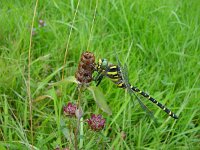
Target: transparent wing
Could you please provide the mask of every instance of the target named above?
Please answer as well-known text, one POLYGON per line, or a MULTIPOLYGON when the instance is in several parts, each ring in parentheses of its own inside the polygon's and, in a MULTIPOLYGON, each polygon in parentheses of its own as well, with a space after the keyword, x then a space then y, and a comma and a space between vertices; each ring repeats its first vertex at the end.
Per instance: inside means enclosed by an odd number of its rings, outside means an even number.
POLYGON ((153 114, 148 108, 149 107, 145 106, 138 96, 133 92, 130 86, 129 81, 128 75, 128 71, 126 63, 125 64, 123 68, 121 64, 121 63, 118 58, 118 56, 115 50, 115 53, 118 65, 120 67, 122 78, 130 95, 132 100, 133 100, 132 94, 134 94, 134 95, 142 108, 150 117, 150 119, 151 117, 156 124, 157 124, 157 122, 153 114))
MULTIPOLYGON (((148 107, 142 103, 142 102, 139 98, 134 92, 132 92, 138 101, 143 110, 148 114, 148 116, 150 116, 151 119, 155 122, 156 125, 158 124, 156 118, 154 117, 154 114, 152 113, 153 112, 148 109, 148 107)), ((131 92, 130 95, 132 95, 131 92)), ((132 97, 132 96, 131 97, 132 97)))
POLYGON ((121 63, 118 58, 118 56, 115 50, 115 54, 117 62, 121 72, 122 78, 125 84, 128 89, 128 91, 131 91, 129 82, 128 73, 127 65, 125 64, 123 68, 121 64, 121 63))
MULTIPOLYGON (((128 73, 127 64, 125 63, 123 68, 121 68, 122 70, 121 69, 122 75, 122 77, 124 81, 127 88, 129 88, 130 92, 132 92, 132 91, 130 87, 128 73)), ((121 67, 122 67, 122 66, 121 65, 121 67)))

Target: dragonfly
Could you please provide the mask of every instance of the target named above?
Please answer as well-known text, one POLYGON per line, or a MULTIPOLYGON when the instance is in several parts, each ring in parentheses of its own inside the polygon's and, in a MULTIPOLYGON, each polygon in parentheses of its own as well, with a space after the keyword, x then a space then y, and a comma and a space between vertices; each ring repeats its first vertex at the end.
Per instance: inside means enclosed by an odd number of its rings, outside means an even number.
POLYGON ((144 105, 142 101, 139 99, 135 93, 137 93, 139 94, 156 105, 160 108, 170 116, 175 119, 178 119, 178 116, 169 109, 145 92, 134 86, 133 86, 129 83, 128 76, 127 66, 125 64, 122 68, 121 62, 119 60, 117 54, 116 57, 118 64, 116 65, 114 65, 108 62, 108 60, 104 58, 103 59, 99 59, 98 63, 95 65, 95 69, 97 72, 98 73, 96 77, 95 76, 96 86, 97 86, 100 84, 104 76, 110 79, 113 83, 117 85, 118 88, 127 89, 129 93, 134 93, 141 107, 153 118, 154 118, 152 112, 148 109, 146 105, 144 105))

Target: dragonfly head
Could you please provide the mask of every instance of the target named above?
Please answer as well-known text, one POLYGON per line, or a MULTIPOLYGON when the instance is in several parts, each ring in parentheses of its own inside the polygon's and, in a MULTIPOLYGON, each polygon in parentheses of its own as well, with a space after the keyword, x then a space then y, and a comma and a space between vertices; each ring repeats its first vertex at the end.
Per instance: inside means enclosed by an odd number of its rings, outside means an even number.
POLYGON ((104 69, 106 69, 108 67, 108 63, 107 59, 102 58, 104 59, 99 59, 98 66, 99 64, 99 68, 104 69))

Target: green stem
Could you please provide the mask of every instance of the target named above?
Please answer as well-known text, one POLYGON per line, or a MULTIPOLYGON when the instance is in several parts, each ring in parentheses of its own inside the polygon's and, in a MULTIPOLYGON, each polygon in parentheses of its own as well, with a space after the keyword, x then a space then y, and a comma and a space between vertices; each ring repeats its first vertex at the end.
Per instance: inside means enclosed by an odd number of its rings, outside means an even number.
POLYGON ((81 117, 80 120, 80 143, 79 148, 81 149, 83 146, 83 137, 84 133, 83 128, 83 117, 81 117))

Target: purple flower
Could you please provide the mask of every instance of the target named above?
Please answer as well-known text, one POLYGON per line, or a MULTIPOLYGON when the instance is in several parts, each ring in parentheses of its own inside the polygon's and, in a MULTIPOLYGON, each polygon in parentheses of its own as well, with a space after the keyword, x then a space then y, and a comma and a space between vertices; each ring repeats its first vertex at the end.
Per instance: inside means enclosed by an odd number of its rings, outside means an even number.
POLYGON ((75 116, 76 108, 77 110, 77 105, 76 104, 72 104, 70 101, 67 105, 68 106, 64 106, 63 109, 65 115, 71 116, 75 116))
POLYGON ((102 115, 98 115, 92 114, 91 118, 89 119, 87 119, 88 124, 92 130, 97 131, 99 131, 103 129, 105 125, 105 120, 106 119, 102 118, 102 115))
POLYGON ((46 24, 44 20, 40 19, 39 22, 39 27, 43 27, 47 25, 46 24))

